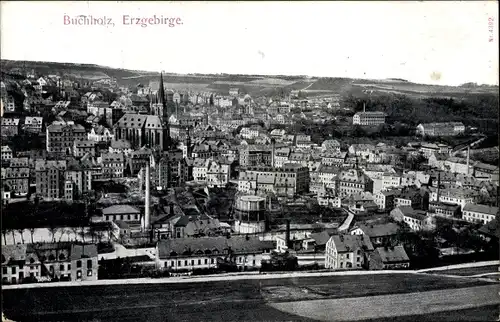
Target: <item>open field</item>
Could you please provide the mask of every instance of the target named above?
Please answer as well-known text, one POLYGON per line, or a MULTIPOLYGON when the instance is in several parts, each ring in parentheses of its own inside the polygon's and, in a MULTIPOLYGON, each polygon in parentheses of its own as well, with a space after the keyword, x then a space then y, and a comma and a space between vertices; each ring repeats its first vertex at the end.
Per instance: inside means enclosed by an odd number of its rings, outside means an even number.
MULTIPOLYGON (((142 284, 59 287, 3 290, 3 308, 7 318, 17 321, 38 320, 51 321, 72 320, 121 321, 186 321, 190 320, 217 321, 268 321, 272 320, 289 321, 313 321, 307 317, 300 315, 304 312, 287 313, 288 307, 298 307, 312 301, 292 295, 268 297, 269 293, 275 293, 277 288, 313 289, 328 284, 331 290, 339 290, 333 295, 316 294, 315 300, 360 302, 360 296, 366 295, 365 285, 370 284, 384 294, 390 293, 393 301, 406 303, 408 297, 415 298, 413 305, 421 300, 431 301, 438 310, 448 310, 441 305, 443 298, 426 296, 427 291, 439 289, 452 296, 459 294, 482 300, 487 296, 493 298, 497 285, 469 279, 455 278, 427 275, 405 274, 379 274, 375 276, 364 275, 279 278, 189 283, 142 284), (347 301, 342 297, 350 297, 347 301), (417 291, 421 293, 407 293, 417 291)), ((388 316, 382 314, 394 305, 386 301, 378 310, 371 306, 370 297, 365 297, 366 305, 353 305, 352 309, 359 309, 359 316, 367 319, 388 316)), ((492 304, 487 302, 480 305, 474 302, 467 306, 461 303, 454 306, 457 310, 492 304)), ((346 320, 341 315, 330 320, 346 320)), ((399 315, 412 314, 404 312, 399 308, 399 315)), ((450 316, 456 316, 456 312, 450 312, 450 316)))
POLYGON ((444 274, 448 275, 465 276, 470 276, 482 274, 493 273, 498 273, 499 271, 499 266, 497 265, 493 265, 489 266, 475 267, 462 268, 446 270, 436 271, 431 271, 427 273, 434 274, 444 274))

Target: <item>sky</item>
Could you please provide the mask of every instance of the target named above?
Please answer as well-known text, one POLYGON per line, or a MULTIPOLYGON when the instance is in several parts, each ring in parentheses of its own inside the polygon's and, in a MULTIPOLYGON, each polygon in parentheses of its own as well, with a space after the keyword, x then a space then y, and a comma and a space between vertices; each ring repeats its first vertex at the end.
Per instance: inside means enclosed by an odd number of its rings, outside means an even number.
POLYGON ((214 73, 288 75, 305 75, 323 77, 343 77, 377 79, 402 78, 418 83, 448 85, 457 85, 468 82, 498 85, 498 3, 494 1, 436 2, 429 1, 373 2, 109 2, 23 2, 14 1, 0 3, 1 41, 1 59, 86 63, 127 69, 181 73, 214 73), (124 25, 123 17, 149 18, 153 15, 179 19, 183 23, 171 28, 167 25, 124 25), (114 25, 65 25, 65 16, 72 18, 80 15, 105 17, 106 24, 110 18, 114 25), (490 20, 494 24, 490 32, 490 20))

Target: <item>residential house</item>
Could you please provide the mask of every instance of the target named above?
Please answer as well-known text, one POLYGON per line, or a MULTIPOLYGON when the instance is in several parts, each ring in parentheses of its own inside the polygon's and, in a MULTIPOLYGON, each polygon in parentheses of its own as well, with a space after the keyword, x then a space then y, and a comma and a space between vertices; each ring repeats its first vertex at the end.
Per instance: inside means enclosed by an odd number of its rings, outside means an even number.
POLYGON ((157 243, 156 250, 157 257, 156 262, 157 269, 164 269, 174 271, 199 269, 218 268, 221 263, 230 263, 242 269, 249 268, 260 268, 262 259, 269 257, 274 246, 271 241, 262 241, 257 238, 235 237, 228 238, 224 237, 203 237, 201 238, 178 238, 166 240, 162 240, 157 243))
POLYGON ((420 209, 427 210, 429 202, 429 194, 425 190, 416 188, 408 187, 404 187, 400 192, 398 196, 394 200, 396 207, 404 206, 408 206, 416 209, 420 209))
POLYGON ((429 212, 436 215, 437 216, 451 218, 456 218, 460 215, 461 209, 460 205, 455 204, 451 203, 432 201, 430 202, 429 203, 429 212))
POLYGON ((391 213, 391 217, 397 221, 406 223, 410 228, 410 229, 414 231, 429 230, 434 228, 433 219, 431 216, 427 216, 426 212, 419 210, 414 210, 413 208, 406 206, 402 206, 394 209, 391 213))
POLYGON ((385 191, 382 191, 374 195, 374 201, 376 205, 377 205, 379 209, 386 210, 386 209, 391 210, 394 208, 395 204, 395 198, 399 195, 400 191, 398 190, 389 190, 385 191))
POLYGON ((54 199, 65 199, 72 198, 73 192, 66 189, 66 182, 64 173, 67 166, 66 160, 46 160, 37 159, 35 163, 36 189, 36 193, 43 198, 54 199))
POLYGON ((119 153, 128 156, 134 151, 129 141, 122 139, 118 140, 112 140, 110 141, 109 152, 112 153, 119 153))
POLYGON ((366 266, 369 254, 374 250, 373 246, 368 236, 364 235, 332 235, 330 238, 325 247, 325 268, 330 269, 360 269, 366 266))
POLYGON ((10 161, 9 167, 1 169, 1 176, 3 185, 9 186, 9 191, 14 194, 24 196, 29 192, 29 183, 30 177, 29 158, 12 158, 10 161))
POLYGON ((429 201, 436 201, 449 203, 461 205, 462 211, 466 204, 474 203, 475 198, 477 193, 469 189, 461 189, 453 188, 439 189, 439 190, 433 187, 430 187, 431 192, 429 201))
POLYGON ((56 121, 47 127, 46 132, 46 148, 48 152, 53 152, 63 154, 67 154, 71 153, 74 140, 85 140, 87 137, 86 132, 83 126, 72 122, 62 122, 56 121))
POLYGON ((361 171, 356 169, 351 169, 347 170, 342 170, 337 177, 338 179, 338 191, 341 196, 345 196, 350 195, 356 193, 361 193, 366 191, 371 192, 373 191, 373 181, 361 171))
POLYGON ((98 126, 93 127, 87 135, 89 140, 97 142, 109 142, 113 140, 114 136, 112 132, 107 128, 101 125, 96 125, 98 126))
POLYGON ((486 224, 497 218, 499 212, 499 208, 480 204, 466 204, 462 211, 462 218, 465 220, 470 222, 486 224))
POLYGON ((321 147, 323 150, 324 151, 328 151, 337 153, 340 152, 340 143, 336 140, 326 140, 322 143, 321 147))
POLYGON ((26 116, 25 121, 23 129, 25 132, 38 134, 42 132, 43 119, 42 117, 38 117, 26 116))
POLYGON ((1 126, 0 128, 2 137, 12 137, 19 134, 19 119, 15 118, 3 118, 2 116, 1 121, 1 126))
POLYGON ((101 220, 106 221, 114 221, 135 222, 139 222, 141 219, 141 212, 136 208, 129 205, 113 205, 102 210, 102 216, 101 220))
POLYGON ((379 270, 402 269, 408 269, 410 266, 410 260, 404 249, 404 247, 400 245, 392 247, 378 247, 370 254, 369 259, 369 270, 379 270))
POLYGON ((397 234, 399 230, 399 226, 394 223, 387 223, 385 224, 371 224, 369 225, 361 224, 353 228, 350 232, 351 235, 364 235, 369 237, 371 243, 375 246, 379 246, 384 245, 390 243, 394 239, 397 234))
POLYGON ((102 166, 102 178, 121 178, 124 176, 125 162, 125 158, 123 154, 119 153, 102 153, 101 155, 100 162, 102 166))
POLYGON ((0 156, 1 154, 1 160, 2 162, 11 160, 13 157, 13 152, 11 148, 7 145, 2 145, 0 149, 1 149, 0 156))
POLYGON ((87 140, 75 140, 73 144, 73 150, 72 148, 73 156, 79 158, 80 158, 87 154, 88 152, 93 158, 96 154, 96 143, 95 141, 87 140))

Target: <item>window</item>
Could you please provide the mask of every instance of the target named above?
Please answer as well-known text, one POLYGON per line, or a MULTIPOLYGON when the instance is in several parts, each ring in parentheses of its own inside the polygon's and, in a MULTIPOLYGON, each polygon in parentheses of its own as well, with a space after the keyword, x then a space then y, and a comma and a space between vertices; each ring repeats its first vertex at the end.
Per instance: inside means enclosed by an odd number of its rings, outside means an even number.
POLYGON ((7 267, 3 267, 2 269, 2 273, 5 274, 7 274, 7 267))
POLYGON ((68 264, 67 267, 68 270, 71 270, 71 264, 68 264))
POLYGON ((188 266, 188 262, 186 259, 184 262, 184 266, 188 266))
POLYGON ((81 278, 82 276, 82 272, 81 271, 77 271, 77 278, 81 278))
POLYGON ((171 266, 173 267, 175 265, 175 261, 171 261, 171 266))
POLYGON ((201 265, 201 259, 198 259, 198 265, 201 265))
POLYGON ((91 277, 89 276, 92 276, 92 270, 88 270, 87 275, 87 276, 91 277))
POLYGON ((211 261, 210 261, 212 265, 214 262, 214 258, 211 258, 211 261))
MULTIPOLYGON (((357 260, 357 262, 360 262, 360 257, 358 255, 357 260)), ((359 264, 358 263, 358 265, 359 265, 359 264)))
POLYGON ((16 267, 12 267, 12 274, 16 274, 16 267))
POLYGON ((182 266, 182 265, 181 261, 178 261, 178 266, 182 266))
POLYGON ((77 263, 77 268, 81 268, 82 266, 81 260, 78 260, 77 263))
POLYGON ((206 264, 208 264, 208 259, 205 259, 204 262, 206 264))
POLYGON ((92 260, 91 259, 87 261, 87 267, 88 269, 92 269, 92 260))
POLYGON ((350 258, 350 254, 348 252, 346 255, 347 260, 348 259, 350 258))
POLYGON ((60 271, 64 271, 64 265, 61 264, 60 267, 60 271))

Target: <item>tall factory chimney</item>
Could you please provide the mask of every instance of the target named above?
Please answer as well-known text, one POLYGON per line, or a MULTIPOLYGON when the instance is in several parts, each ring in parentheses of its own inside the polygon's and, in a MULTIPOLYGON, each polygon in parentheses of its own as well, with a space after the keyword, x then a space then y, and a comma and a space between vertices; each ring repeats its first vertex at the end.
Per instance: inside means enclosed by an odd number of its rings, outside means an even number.
POLYGON ((287 248, 288 247, 290 247, 290 219, 286 219, 286 233, 285 238, 287 248))
POLYGON ((440 170, 438 173, 437 191, 437 200, 436 200, 439 204, 440 200, 440 188, 441 184, 440 175, 440 170))
POLYGON ((271 140, 271 149, 272 147, 271 154, 271 165, 274 169, 275 165, 275 140, 273 137, 271 140))
POLYGON ((146 179, 145 186, 145 203, 144 224, 144 228, 143 226, 144 231, 148 230, 149 229, 150 221, 150 179, 151 181, 150 174, 150 164, 151 163, 147 162, 146 166, 145 181, 146 179))
POLYGON ((466 161, 467 160, 466 164, 467 168, 467 177, 470 173, 469 167, 470 163, 470 146, 471 145, 467 146, 467 155, 466 159, 467 157, 466 161))

